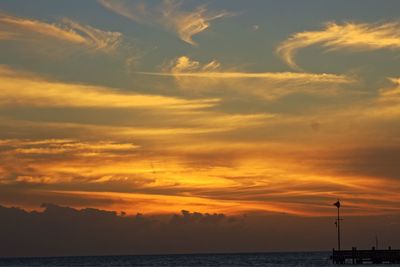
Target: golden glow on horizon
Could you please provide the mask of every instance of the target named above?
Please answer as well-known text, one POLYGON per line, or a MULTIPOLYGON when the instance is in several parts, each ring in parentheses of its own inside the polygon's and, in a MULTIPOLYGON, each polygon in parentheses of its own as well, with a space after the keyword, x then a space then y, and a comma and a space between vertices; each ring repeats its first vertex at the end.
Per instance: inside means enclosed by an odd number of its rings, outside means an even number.
MULTIPOLYGON (((213 147, 182 146, 182 152, 177 146, 170 152, 159 149, 159 155, 149 154, 140 147, 131 144, 100 142, 92 142, 82 143, 71 140, 41 140, 37 141, 21 140, 3 140, 0 146, 16 148, 3 154, 8 166, 12 166, 15 159, 30 170, 30 175, 20 175, 14 180, 0 180, 2 184, 46 185, 46 189, 36 189, 37 193, 43 194, 55 199, 61 196, 77 199, 85 199, 98 208, 110 210, 123 210, 129 214, 142 213, 150 214, 169 213, 176 213, 183 209, 201 212, 219 212, 227 214, 236 214, 257 212, 280 213, 304 216, 321 216, 330 215, 332 211, 326 208, 332 198, 341 197, 346 199, 347 212, 354 215, 385 214, 398 210, 395 206, 400 200, 397 195, 398 185, 390 179, 367 177, 338 176, 322 169, 319 165, 320 160, 312 155, 313 149, 309 151, 303 146, 302 151, 309 160, 306 165, 297 161, 298 155, 289 155, 294 151, 288 147, 284 149, 271 145, 260 147, 256 145, 249 150, 249 146, 235 146, 236 153, 227 158, 230 152, 222 148, 212 151, 213 147), (207 155, 217 155, 221 154, 220 158, 209 159, 207 155), (45 160, 31 160, 39 155, 45 160), (262 155, 261 151, 270 151, 268 156, 262 155), (360 201, 367 198, 371 202, 367 204, 360 201)), ((2 169, 0 173, 7 173, 7 169, 2 169)), ((22 196, 14 196, 17 201, 22 196)))

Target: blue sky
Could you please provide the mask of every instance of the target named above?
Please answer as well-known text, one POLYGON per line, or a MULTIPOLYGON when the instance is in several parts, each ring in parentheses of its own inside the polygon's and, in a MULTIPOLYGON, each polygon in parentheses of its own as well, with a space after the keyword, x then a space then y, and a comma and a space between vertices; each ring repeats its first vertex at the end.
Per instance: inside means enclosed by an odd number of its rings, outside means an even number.
MULTIPOLYGON (((65 17, 105 30, 122 32, 130 42, 139 61, 139 70, 151 71, 163 62, 182 55, 190 55, 201 61, 209 61, 215 59, 228 65, 241 66, 249 71, 286 71, 291 69, 276 55, 275 48, 292 34, 303 31, 320 29, 324 23, 331 21, 339 23, 350 21, 372 23, 395 20, 398 16, 396 12, 400 4, 396 1, 385 1, 384 5, 376 1, 298 1, 253 1, 249 4, 245 4, 241 1, 219 1, 203 2, 211 10, 225 10, 233 14, 223 19, 214 21, 212 27, 195 37, 199 44, 195 47, 183 42, 163 29, 133 22, 106 9, 95 1, 60 1, 56 3, 49 1, 28 2, 22 1, 8 1, 0 4, 3 12, 15 15, 54 23, 65 17), (260 26, 255 32, 254 25, 260 26)), ((25 68, 31 67, 38 71, 53 72, 61 78, 95 82, 107 82, 111 79, 124 81, 120 86, 126 86, 130 77, 121 73, 121 62, 109 58, 85 60, 80 54, 64 60, 64 64, 58 68, 53 63, 43 62, 33 56, 26 59, 26 55, 17 50, 14 54, 7 53, 2 56, 2 61, 25 68), (90 70, 84 75, 73 72, 77 63, 90 70), (106 70, 107 76, 97 74, 102 70, 98 66, 101 62, 113 66, 106 70), (64 70, 70 66, 70 73, 64 70)), ((321 72, 340 72, 371 65, 370 60, 376 61, 376 57, 367 57, 363 54, 355 54, 348 58, 348 53, 325 53, 317 48, 299 55, 299 61, 304 62, 310 71, 321 72)), ((188 10, 199 5, 200 2, 184 1, 183 6, 188 10)), ((395 62, 377 62, 380 66, 389 64, 395 69, 395 62)), ((156 5, 157 1, 148 1, 149 5, 156 5)), ((383 57, 385 53, 381 51, 377 57, 383 57)), ((385 57, 390 59, 393 55, 385 57)))

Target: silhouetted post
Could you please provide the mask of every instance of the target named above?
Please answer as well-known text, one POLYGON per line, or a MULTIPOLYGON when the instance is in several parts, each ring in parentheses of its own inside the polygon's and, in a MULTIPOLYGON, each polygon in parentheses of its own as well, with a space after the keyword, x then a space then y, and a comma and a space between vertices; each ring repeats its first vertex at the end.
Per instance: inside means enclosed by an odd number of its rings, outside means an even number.
POLYGON ((340 208, 341 204, 339 200, 338 201, 333 204, 333 205, 337 207, 337 218, 335 223, 337 228, 338 242, 338 251, 342 250, 341 249, 341 240, 340 223, 340 208))

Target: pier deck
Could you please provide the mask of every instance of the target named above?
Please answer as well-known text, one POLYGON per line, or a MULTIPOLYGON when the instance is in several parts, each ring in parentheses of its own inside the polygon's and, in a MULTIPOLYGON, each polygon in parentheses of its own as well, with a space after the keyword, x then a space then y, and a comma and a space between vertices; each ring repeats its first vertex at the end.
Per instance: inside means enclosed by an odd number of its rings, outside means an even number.
POLYGON ((334 249, 333 250, 331 258, 334 264, 361 264, 365 263, 380 264, 400 264, 400 250, 393 250, 390 248, 386 250, 378 250, 373 248, 370 250, 357 250, 355 247, 351 250, 343 250, 339 251, 334 249))

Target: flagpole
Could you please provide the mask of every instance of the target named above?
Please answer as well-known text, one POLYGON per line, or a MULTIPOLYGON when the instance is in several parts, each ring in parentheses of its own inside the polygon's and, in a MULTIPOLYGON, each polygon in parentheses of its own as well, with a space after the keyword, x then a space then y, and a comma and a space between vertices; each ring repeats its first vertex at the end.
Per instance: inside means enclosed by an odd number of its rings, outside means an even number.
POLYGON ((338 249, 340 252, 341 248, 341 238, 340 233, 341 235, 340 230, 340 206, 338 206, 337 209, 338 213, 336 214, 338 214, 337 221, 338 242, 338 249))
POLYGON ((337 230, 338 246, 338 251, 342 250, 341 249, 341 240, 340 223, 341 220, 340 215, 340 210, 341 204, 339 198, 333 205, 337 207, 337 213, 336 226, 337 230))

